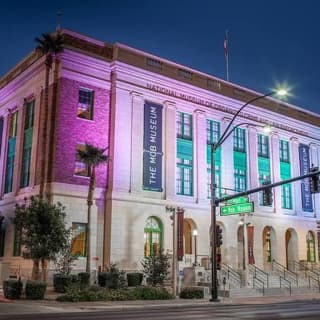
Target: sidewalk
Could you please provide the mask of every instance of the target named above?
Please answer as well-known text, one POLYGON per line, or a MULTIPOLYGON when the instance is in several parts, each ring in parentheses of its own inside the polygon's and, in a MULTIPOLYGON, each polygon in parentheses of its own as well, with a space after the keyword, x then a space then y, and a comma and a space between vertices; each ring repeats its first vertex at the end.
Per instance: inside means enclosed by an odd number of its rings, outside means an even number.
POLYGON ((320 294, 318 293, 305 294, 301 295, 269 296, 249 297, 225 298, 221 297, 219 302, 210 302, 209 298, 201 299, 182 299, 178 298, 171 300, 148 300, 146 304, 146 300, 126 301, 110 301, 88 302, 59 302, 55 300, 59 294, 55 293, 52 288, 48 288, 45 300, 27 300, 23 299, 19 300, 8 300, 3 297, 2 291, 0 291, 0 303, 15 303, 21 305, 25 304, 30 306, 31 305, 42 307, 51 308, 64 311, 82 311, 86 310, 89 311, 105 309, 114 309, 121 310, 126 309, 149 308, 166 307, 164 306, 173 307, 191 306, 196 307, 204 305, 218 305, 220 306, 254 304, 269 304, 293 301, 306 300, 315 300, 320 302, 320 294))

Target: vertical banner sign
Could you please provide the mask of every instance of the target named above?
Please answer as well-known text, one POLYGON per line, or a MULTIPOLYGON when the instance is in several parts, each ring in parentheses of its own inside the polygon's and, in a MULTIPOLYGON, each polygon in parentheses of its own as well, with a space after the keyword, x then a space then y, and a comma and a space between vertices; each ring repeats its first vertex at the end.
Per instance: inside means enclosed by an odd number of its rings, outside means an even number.
POLYGON ((177 208, 177 213, 176 211, 177 217, 177 256, 179 261, 182 261, 184 253, 183 240, 183 232, 184 232, 183 228, 184 214, 184 210, 181 208, 177 208))
MULTIPOLYGON (((309 212, 313 212, 312 196, 310 188, 310 185, 309 178, 304 178, 306 179, 301 180, 301 187, 302 207, 303 211, 309 212)), ((308 173, 309 173, 310 167, 310 166, 309 145, 300 144, 299 147, 300 170, 300 175, 304 175, 308 173)))
POLYGON ((248 244, 248 264, 255 264, 254 251, 254 226, 247 226, 247 230, 248 244))
POLYGON ((317 233, 318 247, 318 261, 320 261, 320 230, 318 230, 317 233))
POLYGON ((155 104, 150 102, 146 102, 144 106, 144 129, 143 172, 143 189, 152 191, 156 191, 161 192, 162 190, 162 109, 162 105, 155 104))

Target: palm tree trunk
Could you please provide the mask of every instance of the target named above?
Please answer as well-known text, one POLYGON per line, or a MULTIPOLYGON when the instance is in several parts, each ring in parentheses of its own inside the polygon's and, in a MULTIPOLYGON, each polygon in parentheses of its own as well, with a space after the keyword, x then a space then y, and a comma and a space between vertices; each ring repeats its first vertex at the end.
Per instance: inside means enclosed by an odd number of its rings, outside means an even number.
POLYGON ((45 67, 46 65, 45 78, 45 86, 44 90, 45 94, 44 103, 43 117, 42 136, 42 153, 41 164, 40 183, 40 187, 39 194, 40 198, 43 198, 44 194, 46 177, 45 178, 46 172, 46 167, 47 141, 47 121, 49 105, 49 81, 50 71, 52 64, 52 58, 51 54, 46 55, 45 67))
POLYGON ((93 200, 95 185, 95 168, 93 165, 89 168, 90 174, 90 180, 88 193, 87 202, 88 209, 87 212, 87 225, 86 246, 86 254, 87 258, 86 265, 86 272, 90 273, 91 269, 91 240, 90 242, 91 234, 91 208, 93 204, 93 200))

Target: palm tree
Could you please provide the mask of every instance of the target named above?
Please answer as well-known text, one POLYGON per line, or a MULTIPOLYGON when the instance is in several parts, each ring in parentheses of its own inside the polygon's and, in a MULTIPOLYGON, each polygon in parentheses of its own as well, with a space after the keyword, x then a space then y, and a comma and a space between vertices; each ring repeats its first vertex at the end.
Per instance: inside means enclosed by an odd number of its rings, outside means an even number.
POLYGON ((43 197, 45 183, 46 181, 46 172, 45 168, 46 164, 47 134, 48 113, 49 107, 49 79, 50 73, 55 55, 63 50, 62 43, 63 45, 63 36, 59 31, 53 34, 47 33, 43 33, 41 38, 35 38, 35 40, 38 44, 36 49, 46 56, 45 61, 45 76, 44 99, 44 108, 43 112, 44 116, 44 121, 42 129, 42 154, 40 180, 40 189, 39 193, 41 198, 43 197))
POLYGON ((86 264, 86 272, 90 272, 91 255, 90 244, 90 238, 91 216, 91 208, 93 204, 93 199, 96 181, 96 173, 95 171, 96 167, 107 162, 109 158, 107 155, 104 155, 106 148, 104 149, 94 146, 88 143, 85 143, 84 148, 77 150, 77 158, 81 161, 87 165, 90 179, 87 200, 87 234, 85 243, 86 257, 87 257, 86 264))

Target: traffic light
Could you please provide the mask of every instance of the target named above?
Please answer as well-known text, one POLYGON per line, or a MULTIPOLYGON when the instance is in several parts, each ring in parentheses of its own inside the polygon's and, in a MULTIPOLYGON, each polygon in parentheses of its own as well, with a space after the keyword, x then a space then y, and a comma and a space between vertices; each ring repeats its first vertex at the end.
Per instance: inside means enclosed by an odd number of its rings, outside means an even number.
POLYGON ((218 225, 216 225, 216 247, 219 248, 223 243, 222 238, 223 240, 222 232, 222 228, 218 225))
POLYGON ((221 253, 219 252, 217 253, 216 254, 216 262, 217 270, 221 270, 221 253))
MULTIPOLYGON (((310 177, 309 176, 310 186, 311 193, 318 193, 320 192, 319 179, 319 174, 317 174, 310 177)), ((310 172, 315 172, 319 170, 318 167, 311 167, 310 170, 310 172)))
MULTIPOLYGON (((273 202, 273 195, 272 188, 270 187, 268 188, 267 188, 262 191, 262 195, 263 205, 267 206, 271 206, 273 202)), ((271 183, 270 181, 265 181, 261 184, 263 185, 267 185, 271 183)))

